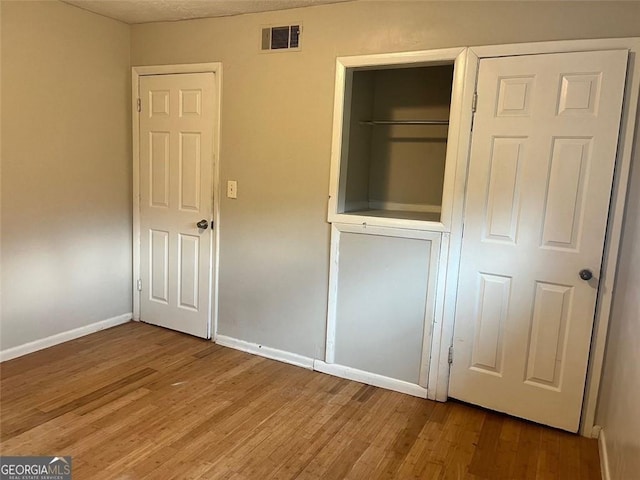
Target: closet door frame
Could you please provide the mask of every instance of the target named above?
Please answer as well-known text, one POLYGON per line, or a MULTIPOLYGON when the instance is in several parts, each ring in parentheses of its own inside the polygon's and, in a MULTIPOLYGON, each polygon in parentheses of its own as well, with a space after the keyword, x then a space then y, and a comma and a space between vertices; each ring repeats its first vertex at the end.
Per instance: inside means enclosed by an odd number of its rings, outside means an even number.
MULTIPOLYGON (((611 200, 601 277, 596 310, 580 429, 580 434, 589 437, 598 435, 598 429, 594 427, 596 406, 602 371, 618 256, 621 237, 625 203, 628 186, 640 86, 640 37, 629 38, 565 41, 469 47, 467 56, 461 109, 464 113, 461 118, 457 149, 459 153, 458 163, 462 172, 455 182, 462 182, 464 195, 471 142, 473 117, 472 113, 479 63, 482 58, 619 49, 628 49, 630 53, 611 200)), ((438 340, 435 324, 431 361, 428 397, 442 401, 447 399, 449 372, 449 349, 453 342, 453 332, 462 239, 464 210, 459 215, 459 226, 453 223, 451 232, 443 308, 444 313, 438 340)))

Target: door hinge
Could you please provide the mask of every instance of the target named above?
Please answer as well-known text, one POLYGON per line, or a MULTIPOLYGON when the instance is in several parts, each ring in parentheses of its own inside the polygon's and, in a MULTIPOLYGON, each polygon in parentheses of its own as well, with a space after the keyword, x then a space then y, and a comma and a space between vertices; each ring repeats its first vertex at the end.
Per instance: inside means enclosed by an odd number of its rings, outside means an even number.
POLYGON ((137 100, 137 111, 140 112, 141 112, 141 100, 139 97, 137 100))
POLYGON ((453 346, 450 346, 448 352, 448 363, 451 364, 453 363, 453 346))
POLYGON ((475 120, 475 115, 477 108, 477 101, 478 95, 477 97, 477 92, 474 92, 472 103, 472 112, 471 127, 471 131, 473 131, 475 120))
POLYGON ((142 291, 142 283, 141 279, 138 279, 137 282, 137 289, 138 291, 142 291))

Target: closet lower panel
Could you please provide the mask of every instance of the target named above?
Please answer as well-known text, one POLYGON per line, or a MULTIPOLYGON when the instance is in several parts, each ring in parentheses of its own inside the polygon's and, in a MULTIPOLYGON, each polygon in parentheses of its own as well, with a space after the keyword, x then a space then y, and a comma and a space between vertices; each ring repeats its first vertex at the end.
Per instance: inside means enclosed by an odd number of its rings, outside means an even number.
POLYGON ((431 338, 431 326, 433 321, 436 273, 440 248, 440 233, 381 227, 374 227, 334 224, 332 231, 332 259, 327 348, 327 360, 321 371, 420 396, 426 396, 427 377, 431 338))

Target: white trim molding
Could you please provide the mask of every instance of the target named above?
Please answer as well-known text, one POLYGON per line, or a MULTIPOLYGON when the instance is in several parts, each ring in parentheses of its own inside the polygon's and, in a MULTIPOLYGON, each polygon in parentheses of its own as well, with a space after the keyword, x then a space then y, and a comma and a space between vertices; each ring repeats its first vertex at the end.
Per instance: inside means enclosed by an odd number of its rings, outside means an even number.
POLYGON ((599 450, 601 471, 601 475, 603 480, 611 480, 611 476, 610 471, 607 445, 606 440, 605 431, 601 428, 599 428, 597 439, 598 439, 598 444, 599 450))
POLYGON ((416 384, 380 375, 341 365, 326 363, 320 360, 315 360, 313 364, 313 369, 319 372, 374 386, 418 397, 423 398, 427 398, 427 389, 416 384))
POLYGON ((246 341, 223 335, 217 335, 215 342, 216 344, 274 360, 290 364, 312 370, 315 362, 312 358, 266 346, 259 344, 246 341))
POLYGON ((1 351, 0 352, 0 363, 38 351, 106 329, 126 323, 132 320, 132 313, 129 312, 81 327, 63 332, 41 339, 1 351))

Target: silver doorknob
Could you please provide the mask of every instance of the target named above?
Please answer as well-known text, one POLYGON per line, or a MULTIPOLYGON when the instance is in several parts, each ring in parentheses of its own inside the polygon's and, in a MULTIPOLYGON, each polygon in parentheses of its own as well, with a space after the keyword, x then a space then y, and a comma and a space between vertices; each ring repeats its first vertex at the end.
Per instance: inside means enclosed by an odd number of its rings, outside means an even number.
POLYGON ((199 229, 207 229, 208 227, 208 222, 206 219, 202 219, 196 224, 199 229))
POLYGON ((579 273, 579 277, 583 280, 587 281, 591 279, 593 276, 593 274, 591 270, 587 269, 581 269, 579 273))

